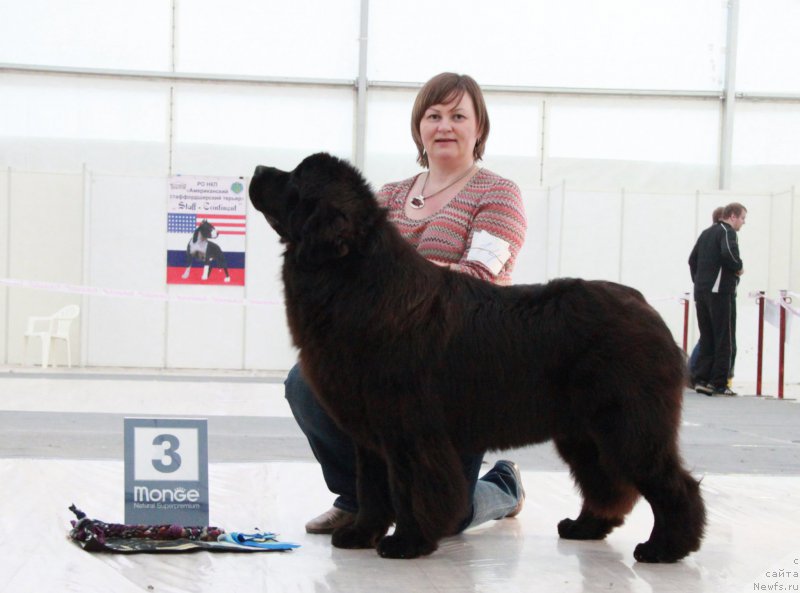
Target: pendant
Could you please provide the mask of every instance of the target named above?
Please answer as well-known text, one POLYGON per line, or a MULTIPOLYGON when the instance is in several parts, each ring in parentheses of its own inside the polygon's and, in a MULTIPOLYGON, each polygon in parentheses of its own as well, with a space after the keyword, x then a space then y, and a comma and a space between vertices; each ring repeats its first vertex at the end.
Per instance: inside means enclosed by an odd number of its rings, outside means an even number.
POLYGON ((423 208, 425 204, 425 197, 421 194, 411 198, 410 203, 411 208, 415 209, 419 209, 423 208))

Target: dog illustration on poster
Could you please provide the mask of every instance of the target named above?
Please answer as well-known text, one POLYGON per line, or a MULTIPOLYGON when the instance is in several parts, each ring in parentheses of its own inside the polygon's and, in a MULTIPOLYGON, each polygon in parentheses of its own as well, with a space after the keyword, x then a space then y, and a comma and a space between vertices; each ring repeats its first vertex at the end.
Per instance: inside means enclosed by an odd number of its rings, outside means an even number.
POLYGON ((190 276, 193 261, 198 260, 204 263, 203 269, 202 280, 207 280, 212 266, 215 265, 224 271, 226 284, 231 281, 224 252, 218 244, 209 240, 218 238, 218 233, 216 229, 211 223, 204 219, 196 229, 186 247, 186 268, 181 278, 186 279, 190 276))

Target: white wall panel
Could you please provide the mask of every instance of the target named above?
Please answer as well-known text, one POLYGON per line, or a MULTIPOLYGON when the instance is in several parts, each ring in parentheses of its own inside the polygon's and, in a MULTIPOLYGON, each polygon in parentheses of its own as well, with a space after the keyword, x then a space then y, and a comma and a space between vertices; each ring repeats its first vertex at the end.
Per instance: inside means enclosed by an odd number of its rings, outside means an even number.
POLYGON ((3 75, 0 79, 0 102, 4 107, 0 112, 0 165, 35 171, 78 172, 86 165, 92 171, 110 174, 133 175, 165 175, 169 164, 169 86, 162 83, 135 81, 88 79, 65 76, 36 77, 29 75, 3 75))
MULTIPOLYGON (((793 192, 788 190, 770 196, 770 218, 768 222, 769 254, 768 264, 769 270, 769 279, 768 290, 772 293, 788 288, 792 283, 792 271, 794 260, 800 260, 800 250, 793 252, 794 245, 795 219, 795 202, 793 192)), ((800 276, 796 276, 797 280, 800 280, 800 276)), ((800 324, 800 318, 796 321, 800 324)))
MULTIPOLYGON (((700 188, 718 188, 719 170, 717 164, 667 163, 655 161, 582 158, 565 158, 545 157, 542 177, 544 185, 550 185, 566 182, 572 187, 608 190, 612 191, 621 188, 630 188, 640 191, 663 192, 667 191, 682 192, 692 192, 700 188)), ((763 174, 755 171, 750 181, 756 183, 757 188, 763 187, 763 174)))
POLYGON ((245 327, 246 368, 267 369, 289 369, 294 363, 297 354, 292 347, 285 314, 281 273, 283 247, 279 242, 277 235, 269 226, 261 213, 249 206, 248 212, 247 249, 248 264, 246 293, 248 300, 259 301, 267 304, 252 304, 247 308, 245 327))
POLYGON ((215 0, 191 0, 178 3, 177 67, 178 71, 290 77, 314 77, 354 79, 358 76, 359 0, 294 0, 290 2, 254 2, 250 0, 228 0, 222 5, 215 0))
POLYGON ((750 104, 741 102, 737 105, 732 156, 734 165, 781 165, 794 164, 800 168, 800 104, 764 104, 760 103, 750 104))
POLYGON ((485 98, 489 114, 491 127, 486 149, 486 155, 505 155, 523 157, 539 157, 541 149, 542 103, 541 98, 534 96, 490 93, 486 93, 485 98))
MULTIPOLYGON (((166 330, 167 334, 167 366, 171 368, 192 368, 242 369, 244 360, 244 347, 243 332, 244 306, 237 304, 201 303, 178 301, 171 301, 168 306, 166 330)), ((170 294, 190 296, 200 294, 207 297, 242 299, 244 294, 243 287, 211 286, 203 287, 201 294, 198 287, 178 285, 170 287, 170 294)))
POLYGON ((165 0, 83 0, 77 1, 27 0, 20 2, 5 0, 0 5, 0 62, 32 64, 47 64, 59 66, 151 70, 168 70, 170 65, 172 3, 165 0))
MULTIPOLYGON (((149 178, 93 176, 90 187, 89 260, 88 283, 93 287, 139 291, 163 295, 166 289, 166 181, 164 177, 149 178)), ((88 363, 93 366, 163 367, 165 363, 165 303, 153 300, 105 297, 88 298, 88 363)))
POLYGON ((416 91, 402 90, 384 90, 374 89, 367 94, 367 121, 365 146, 364 174, 376 191, 386 183, 410 177, 422 171, 416 160, 416 151, 411 132, 411 112, 416 95, 416 91))
POLYGON ((426 0, 407 0, 403 2, 371 2, 370 7, 370 58, 367 77, 374 80, 424 80, 441 71, 467 72, 482 84, 504 84, 571 87, 712 89, 720 87, 723 73, 725 5, 715 0, 679 0, 672 2, 569 0, 554 2, 547 0, 509 0, 490 5, 481 0, 450 0, 433 3, 426 0))
POLYGON ((561 99, 548 102, 548 142, 545 153, 548 157, 645 161, 704 164, 716 163, 718 155, 719 110, 715 102, 666 101, 607 99, 561 99))
MULTIPOLYGON (((687 290, 691 290, 691 282, 688 264, 688 257, 697 235, 694 218, 695 196, 690 194, 657 194, 635 193, 625 191, 623 205, 621 279, 622 283, 631 285, 647 291, 648 299, 678 297, 687 290)), ((709 225, 711 210, 708 211, 708 225, 703 217, 703 228, 709 225)))
POLYGON ((758 92, 800 93, 800 43, 798 43, 798 31, 800 31, 800 3, 795 0, 740 0, 739 33, 739 42, 737 56, 737 87, 745 91, 758 92))
POLYGON ((75 173, 82 170, 84 165, 89 169, 98 173, 124 176, 137 175, 164 175, 168 172, 169 158, 169 147, 166 141, 161 143, 149 142, 101 141, 78 139, 10 138, 0 137, 0 165, 8 165, 15 169, 43 172, 58 172, 75 173))
MULTIPOLYGON (((77 284, 82 282, 84 213, 83 202, 83 175, 39 174, 11 171, 11 199, 7 231, 10 246, 8 276, 17 279, 77 284)), ((69 304, 82 304, 79 296, 53 292, 17 288, 9 290, 8 309, 9 362, 41 361, 41 355, 36 353, 32 344, 27 360, 22 354, 22 338, 29 315, 46 316, 69 304)), ((73 363, 80 362, 81 344, 80 326, 86 321, 82 315, 73 326, 71 341, 73 363)), ((62 365, 67 361, 62 343, 52 356, 54 362, 62 365)))
POLYGON ((550 190, 541 188, 523 186, 521 188, 527 223, 526 239, 518 255, 512 278, 515 284, 541 283, 548 279, 548 243, 551 238, 553 231, 550 219, 550 190))
POLYGON ((567 191, 563 204, 563 216, 560 243, 560 265, 558 275, 564 277, 580 277, 588 279, 620 280, 620 251, 622 231, 622 220, 621 216, 622 200, 621 194, 581 191, 567 191))
MULTIPOLYGON (((6 229, 6 232, 2 233, 3 237, 0 241, 0 278, 8 277, 9 251, 10 243, 7 230, 9 227, 9 207, 10 207, 8 190, 9 184, 9 169, 0 169, 0 229, 6 229)), ((8 289, 4 287, 0 287, 0 327, 2 327, 2 331, 0 331, 0 361, 6 360, 7 354, 7 344, 9 336, 7 318, 8 308, 8 289)))
POLYGON ((350 154, 352 149, 354 91, 347 89, 272 87, 264 88, 242 87, 229 88, 192 85, 183 85, 175 90, 175 141, 177 145, 190 144, 230 145, 244 147, 279 148, 283 151, 301 150, 311 152, 323 151, 350 154))
POLYGON ((151 85, 134 82, 58 77, 4 76, 0 80, 0 135, 6 137, 62 139, 123 140, 130 142, 165 142, 169 134, 168 87, 159 84, 151 85))

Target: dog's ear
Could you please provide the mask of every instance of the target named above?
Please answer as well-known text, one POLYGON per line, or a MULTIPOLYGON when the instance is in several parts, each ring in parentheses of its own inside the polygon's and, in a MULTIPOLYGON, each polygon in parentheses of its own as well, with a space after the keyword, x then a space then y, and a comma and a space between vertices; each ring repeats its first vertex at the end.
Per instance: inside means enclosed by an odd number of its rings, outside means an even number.
POLYGON ((314 209, 303 225, 295 249, 295 256, 298 263, 313 266, 318 266, 332 260, 344 257, 350 252, 353 230, 352 225, 345 214, 322 201, 318 201, 314 209))

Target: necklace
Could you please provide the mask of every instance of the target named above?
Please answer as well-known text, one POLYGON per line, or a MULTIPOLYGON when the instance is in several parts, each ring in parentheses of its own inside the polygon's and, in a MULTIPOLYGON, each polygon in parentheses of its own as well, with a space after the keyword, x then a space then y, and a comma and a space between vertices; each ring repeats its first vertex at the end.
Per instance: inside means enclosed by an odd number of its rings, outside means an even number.
POLYGON ((426 177, 419 195, 415 196, 410 199, 410 206, 414 209, 422 209, 425 205, 425 200, 429 199, 443 192, 462 180, 470 173, 474 170, 475 165, 474 164, 461 175, 448 185, 427 196, 424 195, 425 190, 429 176, 427 173, 426 177))

